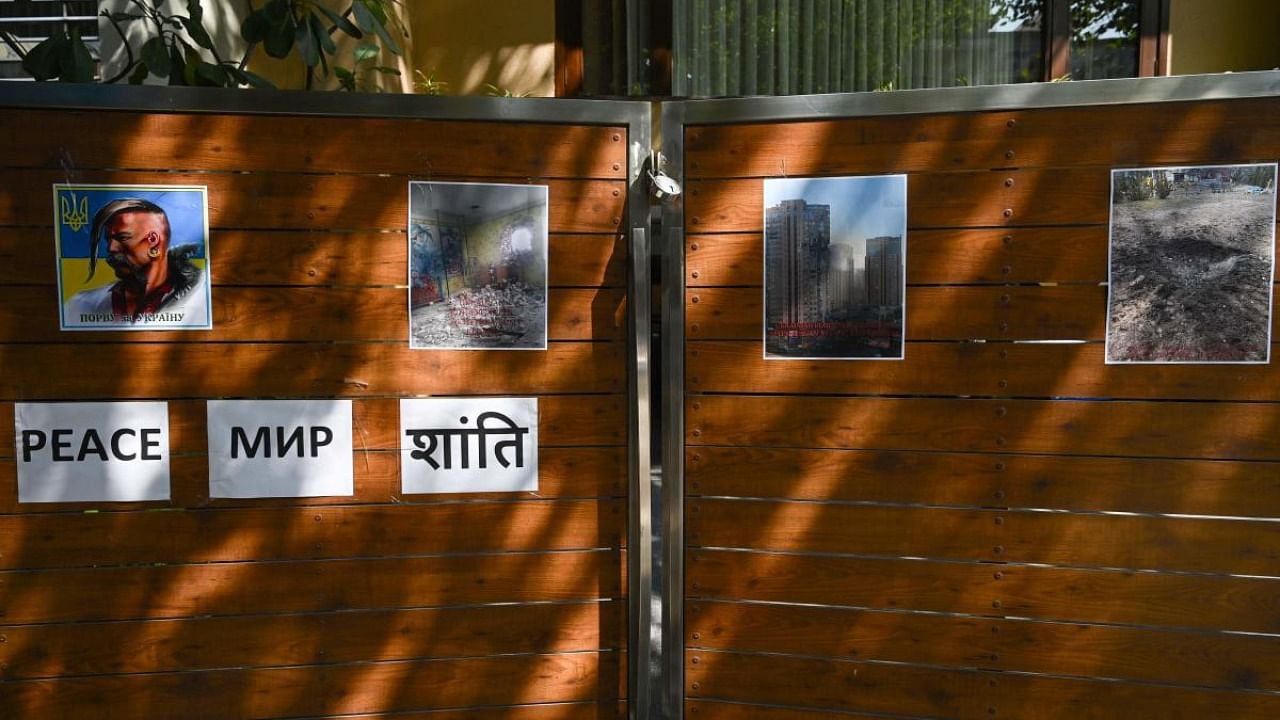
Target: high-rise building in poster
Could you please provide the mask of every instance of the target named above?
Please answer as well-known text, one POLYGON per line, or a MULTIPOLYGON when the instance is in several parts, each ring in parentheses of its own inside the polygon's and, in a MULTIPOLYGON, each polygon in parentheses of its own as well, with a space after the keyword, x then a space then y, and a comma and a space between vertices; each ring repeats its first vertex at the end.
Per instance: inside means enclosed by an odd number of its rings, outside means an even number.
POLYGON ((902 238, 898 236, 883 236, 866 239, 865 268, 866 274, 867 304, 873 306, 898 306, 903 304, 903 293, 902 238))
POLYGON ((791 199, 765 210, 766 261, 771 269, 767 279, 767 319, 769 323, 793 323, 820 322, 824 320, 829 306, 827 291, 831 226, 829 205, 811 205, 800 199, 791 199))

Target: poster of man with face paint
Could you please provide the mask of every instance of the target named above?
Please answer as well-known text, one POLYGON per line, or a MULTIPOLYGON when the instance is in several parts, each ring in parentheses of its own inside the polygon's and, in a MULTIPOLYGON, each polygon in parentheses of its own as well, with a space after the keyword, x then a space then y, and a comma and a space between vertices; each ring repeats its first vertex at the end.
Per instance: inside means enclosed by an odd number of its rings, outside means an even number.
POLYGON ((197 330, 212 328, 208 251, 207 188, 199 186, 61 185, 53 186, 59 287, 61 330, 197 330), (109 267, 111 273, 102 272, 99 259, 109 267))

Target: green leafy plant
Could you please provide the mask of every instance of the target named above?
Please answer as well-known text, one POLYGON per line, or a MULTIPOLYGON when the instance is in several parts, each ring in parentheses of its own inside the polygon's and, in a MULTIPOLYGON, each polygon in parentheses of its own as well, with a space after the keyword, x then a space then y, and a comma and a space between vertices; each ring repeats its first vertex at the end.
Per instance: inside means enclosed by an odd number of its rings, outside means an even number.
MULTIPOLYGON (((115 76, 103 79, 104 84, 127 80, 138 85, 150 75, 166 79, 170 85, 273 87, 271 82, 247 69, 249 59, 260 44, 269 57, 284 58, 296 53, 306 67, 305 87, 311 88, 317 76, 328 77, 330 64, 340 51, 334 37, 339 32, 354 39, 371 38, 355 47, 351 76, 370 55, 376 56, 383 47, 397 55, 402 52, 395 35, 407 35, 393 10, 397 0, 352 0, 344 12, 334 11, 319 0, 268 0, 256 9, 252 0, 247 0, 249 12, 238 31, 248 44, 241 58, 223 58, 204 24, 202 0, 186 0, 186 14, 168 12, 162 0, 130 0, 130 11, 101 12, 123 42, 126 55, 124 66, 115 76), (146 39, 136 47, 128 41, 127 26, 141 23, 148 30, 146 39)), ((21 57, 24 70, 40 81, 92 82, 95 59, 75 28, 56 32, 27 51, 13 36, 0 32, 0 39, 21 57)), ((340 86, 358 90, 358 83, 348 81, 333 63, 340 86)), ((394 68, 371 66, 370 71, 399 74, 394 68)))
POLYGON ((446 94, 448 83, 444 81, 436 79, 434 69, 430 74, 424 73, 420 70, 415 70, 414 89, 421 94, 440 96, 446 94))
MULTIPOLYGON (((396 0, 353 0, 344 13, 335 12, 318 0, 270 0, 247 16, 240 33, 251 45, 262 44, 264 50, 270 57, 285 58, 296 50, 306 66, 305 86, 312 87, 318 65, 322 77, 329 73, 329 59, 337 55, 338 48, 333 36, 337 31, 357 40, 370 36, 381 42, 382 47, 398 56, 402 51, 394 36, 407 34, 393 11, 396 0)), ((371 39, 356 46, 354 50, 354 61, 350 67, 334 66, 335 75, 344 89, 355 90, 360 88, 359 77, 368 71, 399 75, 398 69, 374 64, 369 61, 380 52, 379 44, 371 39)))
POLYGON ((519 98, 531 96, 529 92, 521 93, 516 93, 508 88, 504 88, 490 83, 485 83, 484 86, 487 95, 492 96, 512 98, 514 97, 519 98))

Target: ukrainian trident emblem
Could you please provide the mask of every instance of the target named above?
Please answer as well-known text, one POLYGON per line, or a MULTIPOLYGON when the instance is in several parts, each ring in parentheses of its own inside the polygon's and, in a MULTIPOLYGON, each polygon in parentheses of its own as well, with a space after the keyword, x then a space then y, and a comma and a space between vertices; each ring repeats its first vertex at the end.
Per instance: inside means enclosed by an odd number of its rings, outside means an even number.
POLYGON ((61 196, 61 214, 62 222, 68 226, 73 232, 77 232, 89 223, 88 204, 88 196, 77 199, 75 192, 69 192, 69 198, 66 194, 61 196))

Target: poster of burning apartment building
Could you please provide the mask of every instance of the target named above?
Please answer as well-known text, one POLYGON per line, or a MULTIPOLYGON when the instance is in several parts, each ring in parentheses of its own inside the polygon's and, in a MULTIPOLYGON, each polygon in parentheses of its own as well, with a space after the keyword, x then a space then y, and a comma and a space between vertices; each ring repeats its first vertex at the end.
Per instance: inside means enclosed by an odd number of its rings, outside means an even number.
POLYGON ((1166 167, 1112 170, 1111 181, 1109 285, 1105 355, 1107 363, 1268 363, 1269 359, 1276 214, 1276 164, 1261 164, 1197 167, 1166 167))
POLYGON ((432 182, 411 182, 409 190, 409 291, 410 347, 424 349, 492 349, 535 350, 546 349, 547 337, 548 187, 533 185, 432 182))
POLYGON ((787 179, 767 179, 764 184, 764 357, 768 359, 902 359, 904 355, 905 297, 906 175, 787 179))

